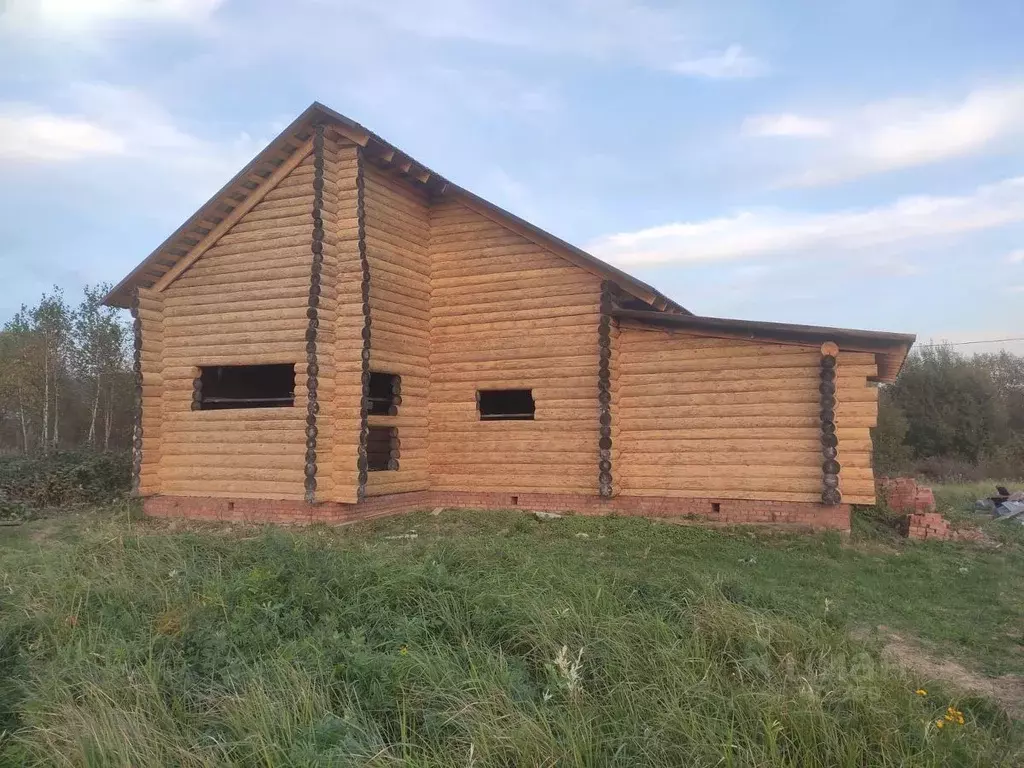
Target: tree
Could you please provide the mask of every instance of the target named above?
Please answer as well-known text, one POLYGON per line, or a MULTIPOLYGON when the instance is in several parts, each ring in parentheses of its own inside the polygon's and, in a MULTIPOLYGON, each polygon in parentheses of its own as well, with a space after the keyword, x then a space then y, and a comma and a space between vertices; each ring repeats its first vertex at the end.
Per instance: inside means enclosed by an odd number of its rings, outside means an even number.
POLYGON ((108 449, 114 407, 114 377, 125 369, 125 348, 128 330, 119 318, 118 310, 102 306, 102 300, 111 287, 104 284, 92 287, 86 285, 83 299, 75 314, 75 355, 78 369, 84 380, 90 383, 91 401, 86 442, 92 447, 97 447, 97 420, 102 396, 105 387, 108 395, 104 421, 104 449, 108 449))
POLYGON ((52 295, 44 294, 38 305, 28 311, 32 329, 40 337, 42 354, 41 364, 43 385, 42 402, 41 437, 40 446, 44 452, 58 446, 60 438, 60 397, 61 383, 67 376, 71 352, 73 313, 65 302, 62 289, 55 286, 52 295))
POLYGON ((128 442, 133 402, 127 351, 128 329, 120 311, 101 305, 106 286, 87 287, 80 306, 72 311, 59 288, 42 296, 36 306, 24 306, 0 329, 0 450, 47 451, 57 447, 86 444, 98 448, 122 447, 128 442))
POLYGON ((906 442, 915 458, 946 457, 977 463, 997 445, 1009 438, 1004 408, 997 386, 984 360, 963 357, 947 346, 921 348, 909 357, 896 383, 891 386, 888 394, 890 402, 901 410, 908 424, 906 442))
POLYGON ((38 393, 35 383, 36 363, 41 357, 41 339, 33 330, 28 320, 27 311, 24 307, 13 319, 6 323, 0 334, 0 419, 14 419, 18 426, 17 433, 20 438, 22 452, 29 452, 31 444, 30 433, 35 434, 32 413, 36 412, 37 399, 34 395, 38 393))
POLYGON ((880 393, 878 405, 877 425, 872 431, 874 454, 874 468, 882 473, 896 474, 905 470, 911 459, 911 449, 905 442, 909 427, 908 421, 899 406, 893 403, 888 387, 880 393))

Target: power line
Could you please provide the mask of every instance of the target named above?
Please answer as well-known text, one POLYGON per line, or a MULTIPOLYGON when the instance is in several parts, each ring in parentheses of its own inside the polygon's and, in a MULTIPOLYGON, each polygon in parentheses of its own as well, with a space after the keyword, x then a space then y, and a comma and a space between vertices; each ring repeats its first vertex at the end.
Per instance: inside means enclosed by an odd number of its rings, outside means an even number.
POLYGON ((950 342, 923 344, 916 344, 915 347, 931 347, 954 346, 989 343, 1000 343, 1007 342, 1024 341, 1024 337, 1012 337, 1008 338, 981 340, 977 340, 957 342, 950 342))

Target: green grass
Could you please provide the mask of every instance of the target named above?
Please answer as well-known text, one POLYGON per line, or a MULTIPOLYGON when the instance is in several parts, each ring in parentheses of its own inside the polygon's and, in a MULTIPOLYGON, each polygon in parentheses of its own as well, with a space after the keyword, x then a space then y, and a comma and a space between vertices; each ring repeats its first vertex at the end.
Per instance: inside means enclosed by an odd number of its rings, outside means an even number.
POLYGON ((852 638, 881 623, 916 636, 935 652, 992 673, 1024 671, 1020 622, 1024 612, 1024 548, 1011 543, 996 550, 945 543, 846 542, 837 535, 801 536, 664 525, 640 519, 570 518, 543 524, 516 512, 420 514, 350 528, 299 530, 209 527, 176 532, 159 523, 128 520, 122 509, 0 531, 0 732, 0 765, 163 766, 405 765, 420 766, 614 765, 845 766, 1017 765, 1024 757, 1024 733, 992 703, 919 679, 879 660, 877 642, 852 638), (937 730, 932 724, 952 703, 965 712, 966 724, 937 730))

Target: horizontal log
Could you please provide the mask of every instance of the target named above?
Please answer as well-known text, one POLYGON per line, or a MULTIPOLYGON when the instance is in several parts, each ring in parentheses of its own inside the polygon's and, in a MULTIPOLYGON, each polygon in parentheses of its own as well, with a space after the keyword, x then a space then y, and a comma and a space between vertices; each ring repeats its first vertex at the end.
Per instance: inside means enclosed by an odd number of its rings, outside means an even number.
MULTIPOLYGON (((578 268, 570 266, 554 266, 549 268, 508 271, 499 269, 500 275, 480 272, 472 268, 467 268, 456 270, 444 276, 436 272, 432 273, 431 284, 434 289, 449 287, 476 285, 492 286, 502 277, 510 282, 514 280, 525 280, 572 276, 578 278, 580 273, 578 268)), ((509 270, 514 269, 514 265, 509 265, 509 270)))
POLYGON ((491 452, 516 451, 530 452, 545 451, 572 451, 583 450, 596 452, 598 440, 598 426, 595 418, 592 430, 584 431, 573 429, 573 422, 568 422, 562 430, 550 424, 539 430, 535 422, 523 421, 507 421, 475 422, 480 428, 476 430, 457 429, 436 425, 430 430, 429 444, 432 455, 438 455, 438 451, 464 452, 468 451, 491 452))
POLYGON ((440 344, 435 341, 431 344, 429 359, 435 371, 442 375, 450 364, 535 360, 538 367, 559 367, 559 360, 582 356, 591 356, 597 362, 599 350, 596 338, 590 334, 561 337, 552 333, 552 343, 547 346, 528 346, 529 339, 506 339, 490 344, 440 344))
POLYGON ((525 279, 508 279, 498 276, 464 285, 459 284, 447 286, 439 285, 432 278, 432 294, 438 301, 453 302, 471 300, 476 297, 487 298, 518 295, 555 296, 560 291, 568 291, 574 294, 592 290, 597 294, 597 290, 590 275, 584 275, 584 279, 577 273, 550 275, 525 279))
MULTIPOLYGON (((820 380, 817 369, 805 368, 752 368, 742 369, 717 368, 707 371, 690 371, 677 373, 669 377, 660 373, 645 373, 640 369, 624 367, 616 356, 615 365, 625 383, 629 384, 631 392, 637 395, 658 394, 665 391, 671 381, 671 390, 680 391, 677 386, 691 386, 699 384, 718 385, 738 383, 747 387, 758 387, 762 381, 766 386, 779 382, 808 384, 813 383, 815 390, 820 380)), ((841 387, 870 388, 865 378, 872 373, 861 367, 850 373, 842 371, 838 380, 841 387)))
POLYGON ((164 320, 165 339, 175 326, 237 321, 237 315, 249 315, 254 321, 263 320, 282 320, 294 318, 305 318, 308 301, 305 296, 297 296, 284 299, 272 300, 261 300, 256 302, 232 301, 229 297, 217 312, 211 307, 209 311, 196 311, 186 312, 168 306, 164 320))
POLYGON ((310 273, 310 263, 300 263, 289 266, 277 266, 271 270, 240 270, 230 274, 216 275, 207 277, 202 275, 192 276, 189 272, 185 272, 175 283, 177 289, 174 295, 179 296, 196 286, 207 285, 213 282, 221 283, 228 287, 226 294, 230 295, 232 286, 239 283, 264 283, 290 277, 308 277, 310 273))
MULTIPOLYGON (((440 278, 458 277, 476 274, 491 274, 497 278, 506 274, 528 270, 545 270, 562 268, 566 263, 526 242, 512 240, 487 243, 479 242, 471 248, 452 252, 437 251, 436 247, 432 249, 433 276, 440 278)), ((588 281, 578 280, 579 284, 588 286, 595 291, 599 289, 599 281, 590 276, 588 281)))
POLYGON ((205 480, 210 485, 214 485, 213 481, 225 481, 225 489, 237 481, 258 481, 266 483, 288 483, 302 480, 303 474, 301 468, 279 469, 268 468, 216 467, 197 463, 190 466, 168 466, 165 462, 161 468, 161 478, 166 483, 181 481, 188 482, 193 485, 198 485, 205 480))
POLYGON ((161 485, 162 492, 173 495, 185 495, 219 497, 285 499, 302 499, 305 494, 302 480, 290 482, 249 480, 243 481, 208 480, 196 481, 162 478, 161 485))
POLYGON ((799 464, 779 465, 771 464, 729 465, 719 464, 704 466, 658 464, 649 466, 640 456, 633 456, 631 461, 625 458, 614 467, 617 480, 626 486, 633 484, 665 486, 665 482, 685 481, 687 487, 691 487, 690 483, 702 481, 716 487, 732 484, 736 481, 757 486, 758 480, 766 490, 791 481, 801 481, 802 487, 793 490, 804 492, 805 488, 821 487, 821 460, 799 464))
POLYGON ((518 494, 540 493, 561 494, 579 493, 584 494, 596 494, 597 488, 596 480, 591 484, 580 481, 572 483, 554 483, 542 484, 525 482, 480 480, 474 477, 454 476, 432 476, 432 490, 446 492, 484 492, 518 494))
MULTIPOLYGON (((162 467, 165 471, 169 468, 196 468, 203 470, 207 468, 249 470, 269 469, 291 472, 302 472, 305 462, 304 452, 296 450, 288 454, 237 453, 223 454, 209 453, 203 446, 197 446, 196 452, 188 454, 182 453, 164 453, 162 460, 162 467)), ((205 476, 200 474, 187 474, 186 476, 205 476)), ((168 477, 176 476, 172 472, 168 477)), ((273 479, 268 476, 264 479, 273 479)))
POLYGON ((302 456, 304 452, 295 442, 255 442, 247 435, 238 435, 236 440, 227 439, 222 441, 215 438, 209 441, 181 440, 164 439, 161 446, 162 454, 167 457, 204 455, 223 456, 235 455, 256 456, 302 456))
MULTIPOLYGON (((385 485, 381 484, 372 484, 368 481, 365 491, 367 496, 381 496, 396 493, 404 493, 425 490, 429 490, 429 479, 397 482, 385 485)), ((380 473, 371 473, 371 477, 374 474, 380 473)))
POLYGON ((301 203, 291 204, 286 200, 283 204, 279 202, 269 206, 264 203, 260 203, 251 211, 245 215, 233 229, 243 231, 261 226, 263 222, 273 222, 279 220, 293 224, 298 223, 303 220, 311 223, 311 205, 305 205, 301 203))
MULTIPOLYGON (((742 452, 787 453, 793 451, 795 447, 791 440, 765 439, 681 439, 675 440, 666 439, 658 441, 657 447, 659 451, 668 452, 742 452)), ((624 452, 649 449, 651 445, 650 441, 626 436, 616 441, 616 447, 624 452)), ((847 443, 847 451, 871 450, 870 441, 866 443, 847 443)))

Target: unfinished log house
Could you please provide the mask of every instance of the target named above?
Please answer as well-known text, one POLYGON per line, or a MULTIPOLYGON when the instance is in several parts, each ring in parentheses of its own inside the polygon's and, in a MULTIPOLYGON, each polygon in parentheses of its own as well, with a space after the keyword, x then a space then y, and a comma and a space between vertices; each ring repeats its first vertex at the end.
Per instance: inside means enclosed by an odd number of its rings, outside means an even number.
POLYGON ((150 514, 291 521, 347 521, 419 507, 464 506, 703 516, 714 520, 848 527, 849 505, 874 502, 870 430, 875 425, 877 383, 894 379, 915 337, 909 335, 700 317, 633 278, 444 179, 370 131, 315 103, 113 290, 106 302, 133 309, 139 404, 134 441, 134 483, 150 514))

